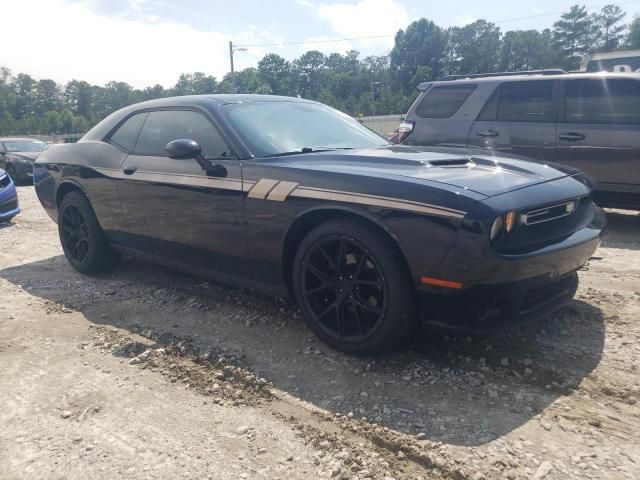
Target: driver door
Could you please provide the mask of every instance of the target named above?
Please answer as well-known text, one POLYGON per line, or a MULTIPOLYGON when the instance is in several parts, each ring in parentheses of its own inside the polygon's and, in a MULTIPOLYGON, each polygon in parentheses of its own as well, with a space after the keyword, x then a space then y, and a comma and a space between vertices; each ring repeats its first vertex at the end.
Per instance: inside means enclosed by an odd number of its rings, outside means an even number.
POLYGON ((242 189, 241 166, 210 119, 200 112, 193 110, 159 110, 149 112, 132 151, 122 163, 122 180, 118 182, 118 193, 127 223, 127 246, 143 253, 161 258, 174 265, 185 264, 195 268, 248 278, 249 272, 242 209, 242 189), (177 139, 193 139, 199 143, 204 157, 218 165, 215 176, 206 173, 195 159, 170 159, 165 150, 167 143, 177 139))

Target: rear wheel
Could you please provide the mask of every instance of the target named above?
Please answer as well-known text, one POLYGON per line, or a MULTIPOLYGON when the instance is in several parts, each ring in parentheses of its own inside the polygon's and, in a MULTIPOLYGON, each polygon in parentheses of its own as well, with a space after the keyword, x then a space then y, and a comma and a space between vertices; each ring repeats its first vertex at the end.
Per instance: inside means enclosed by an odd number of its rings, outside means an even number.
POLYGON ((355 353, 379 351, 395 345, 412 330, 416 321, 416 309, 413 288, 403 260, 395 245, 364 222, 348 218, 327 221, 313 229, 301 243, 295 259, 293 284, 294 294, 309 326, 320 338, 338 350, 355 353))
POLYGON ((58 226, 60 239, 66 258, 75 269, 84 274, 94 274, 106 271, 116 265, 120 259, 120 255, 111 249, 99 225, 89 202, 85 196, 77 192, 71 192, 65 196, 60 204, 58 215, 58 226))

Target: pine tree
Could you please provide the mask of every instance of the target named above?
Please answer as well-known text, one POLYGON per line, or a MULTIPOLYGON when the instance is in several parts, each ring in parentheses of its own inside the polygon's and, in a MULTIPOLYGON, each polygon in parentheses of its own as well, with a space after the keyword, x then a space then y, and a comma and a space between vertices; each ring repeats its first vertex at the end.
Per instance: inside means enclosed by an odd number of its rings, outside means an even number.
POLYGON ((554 40, 558 48, 565 57, 565 67, 572 69, 577 68, 581 57, 591 51, 595 40, 594 17, 588 14, 586 7, 578 5, 573 5, 570 10, 562 15, 560 20, 554 23, 553 34, 554 40))
POLYGON ((595 14, 595 25, 598 31, 598 50, 606 52, 614 51, 619 48, 623 40, 626 27, 622 22, 626 14, 620 7, 610 4, 602 8, 599 14, 595 14))

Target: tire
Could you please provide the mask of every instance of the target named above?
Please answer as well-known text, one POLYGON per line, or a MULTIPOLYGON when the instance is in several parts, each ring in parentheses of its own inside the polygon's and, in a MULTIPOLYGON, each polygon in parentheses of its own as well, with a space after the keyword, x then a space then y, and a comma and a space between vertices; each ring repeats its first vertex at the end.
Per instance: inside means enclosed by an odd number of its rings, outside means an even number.
POLYGON ((412 331, 416 325, 417 313, 414 289, 405 262, 395 244, 364 221, 346 217, 327 221, 314 228, 302 241, 296 253, 293 269, 293 293, 309 327, 317 336, 337 350, 350 353, 374 353, 393 347, 412 331))
POLYGON ((63 197, 58 210, 58 227, 60 239, 66 258, 73 268, 84 274, 97 274, 107 271, 115 266, 120 261, 120 255, 110 247, 87 198, 78 192, 71 192, 63 197))

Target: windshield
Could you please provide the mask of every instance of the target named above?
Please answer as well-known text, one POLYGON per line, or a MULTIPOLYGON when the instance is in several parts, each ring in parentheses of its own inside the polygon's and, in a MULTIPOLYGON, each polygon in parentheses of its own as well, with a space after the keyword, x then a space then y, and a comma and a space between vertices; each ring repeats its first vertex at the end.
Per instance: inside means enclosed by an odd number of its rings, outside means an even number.
POLYGON ((48 146, 46 143, 38 140, 13 140, 9 141, 3 141, 2 143, 4 147, 7 152, 40 152, 45 150, 48 146))
POLYGON ((335 149, 368 148, 388 145, 387 141, 345 114, 324 105, 304 102, 254 102, 223 105, 222 109, 226 117, 256 157, 265 157, 286 154, 335 149))

